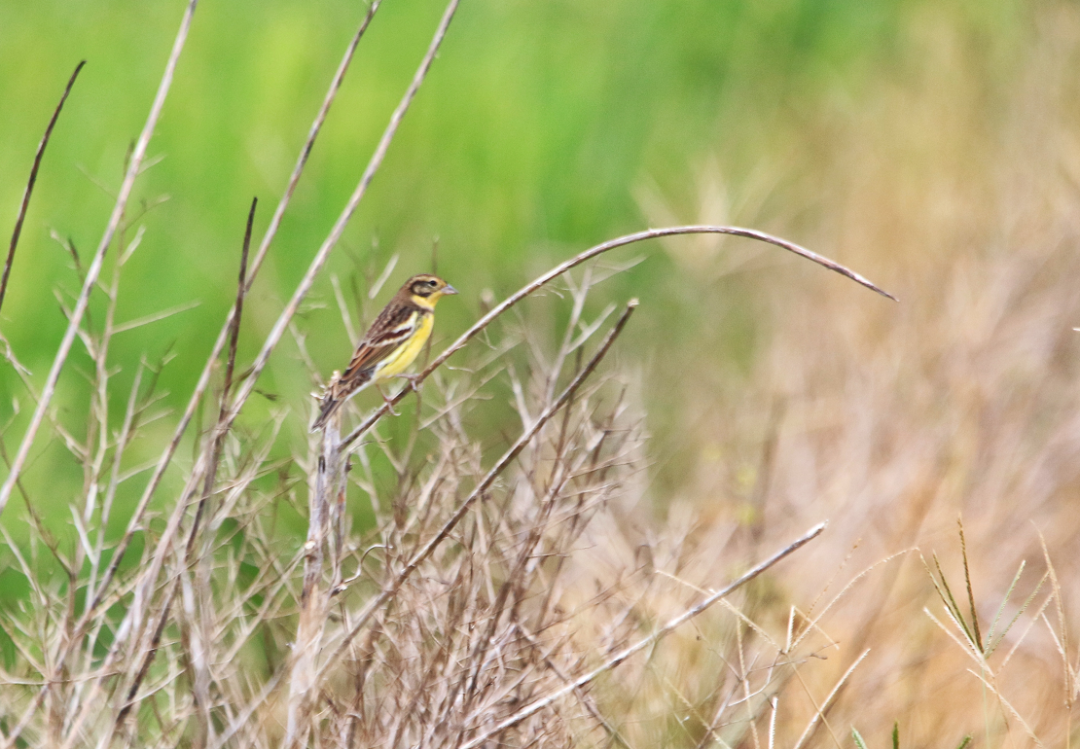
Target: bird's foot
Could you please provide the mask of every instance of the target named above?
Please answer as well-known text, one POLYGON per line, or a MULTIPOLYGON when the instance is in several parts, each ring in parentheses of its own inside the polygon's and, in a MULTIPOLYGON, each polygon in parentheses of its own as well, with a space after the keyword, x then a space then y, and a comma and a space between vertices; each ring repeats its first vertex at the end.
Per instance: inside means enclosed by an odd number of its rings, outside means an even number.
POLYGON ((377 384, 376 387, 379 393, 388 407, 390 414, 394 416, 399 416, 398 412, 394 410, 394 396, 387 396, 377 384))

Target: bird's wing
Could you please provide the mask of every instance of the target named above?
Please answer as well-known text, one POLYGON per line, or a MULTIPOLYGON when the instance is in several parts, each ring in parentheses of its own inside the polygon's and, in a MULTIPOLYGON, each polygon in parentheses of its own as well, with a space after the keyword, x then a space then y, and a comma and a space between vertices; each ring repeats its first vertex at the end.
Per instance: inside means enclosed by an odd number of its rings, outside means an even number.
POLYGON ((346 381, 360 372, 371 369, 393 352, 416 331, 422 315, 427 314, 413 305, 393 305, 383 310, 371 327, 358 347, 348 366, 341 376, 341 380, 346 381))

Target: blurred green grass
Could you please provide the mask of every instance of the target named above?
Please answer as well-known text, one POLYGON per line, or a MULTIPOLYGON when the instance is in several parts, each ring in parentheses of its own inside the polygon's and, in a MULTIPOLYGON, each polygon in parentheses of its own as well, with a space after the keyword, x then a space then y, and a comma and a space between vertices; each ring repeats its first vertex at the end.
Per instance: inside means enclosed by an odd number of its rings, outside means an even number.
MULTIPOLYGON (((596 242, 648 225, 634 191, 647 182, 692 221, 699 176, 713 162, 736 192, 764 167, 779 175, 778 184, 749 220, 764 228, 797 228, 814 199, 789 187, 814 181, 816 127, 837 105, 857 107, 866 93, 904 67, 907 21, 928 8, 1002 50, 1024 28, 1014 23, 1020 4, 899 0, 855 3, 815 0, 547 3, 465 0, 436 63, 366 199, 311 298, 316 302, 297 320, 324 375, 342 365, 349 348, 327 279, 333 272, 362 286, 395 253, 402 255, 394 278, 428 269, 437 236, 439 271, 466 293, 440 311, 440 334, 449 337, 475 317, 480 290, 489 286, 502 296, 548 265, 596 242)), ((146 238, 122 277, 117 320, 124 321, 197 300, 201 306, 115 339, 118 393, 128 388, 138 359, 174 355, 160 376, 167 406, 182 409, 232 298, 245 212, 253 194, 262 200, 255 237, 264 229, 342 51, 365 9, 357 2, 214 2, 202 1, 149 155, 162 159, 137 182, 136 201, 168 200, 145 215, 146 238)), ((13 216, 38 139, 66 79, 78 59, 89 60, 50 143, 26 225, 0 327, 37 382, 42 383, 65 324, 52 290, 77 291, 71 258, 49 236, 51 229, 72 241, 85 261, 101 236, 126 152, 145 118, 184 4, 105 0, 93 3, 43 2, 0 4, 0 92, 5 124, 0 146, 0 204, 13 216)), ((443 2, 387 0, 364 39, 247 308, 240 359, 248 362, 340 210, 426 47, 443 2)), ((747 279, 701 282, 654 247, 636 251, 648 259, 613 282, 612 297, 640 295, 650 312, 631 335, 632 350, 657 369, 648 398, 661 405, 677 396, 664 369, 686 347, 711 348, 718 362, 747 365, 760 328, 747 279)), ((67 452, 41 438, 26 480, 46 516, 64 517, 82 472, 67 452)), ((285 344, 260 382, 306 418, 311 384, 285 344)), ((18 443, 32 404, 10 367, 0 368, 0 422, 9 451, 18 443)), ((90 360, 78 349, 67 366, 58 400, 61 417, 78 436, 90 360)), ((156 454, 172 425, 160 422, 138 449, 143 460, 156 454)), ((651 427, 661 436, 679 431, 658 407, 651 427)), ((247 408, 248 423, 260 424, 269 405, 256 399, 247 408)))

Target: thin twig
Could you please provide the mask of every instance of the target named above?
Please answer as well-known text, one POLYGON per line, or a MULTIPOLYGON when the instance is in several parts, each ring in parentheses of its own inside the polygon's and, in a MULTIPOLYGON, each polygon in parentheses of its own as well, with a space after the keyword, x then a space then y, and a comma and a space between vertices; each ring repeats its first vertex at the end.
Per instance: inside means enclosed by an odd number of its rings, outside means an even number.
MULTIPOLYGON (((247 287, 246 280, 251 237, 257 202, 256 197, 252 202, 247 219, 242 246, 237 291, 229 333, 229 348, 219 405, 218 419, 209 441, 210 447, 209 466, 204 478, 203 489, 188 536, 184 554, 187 561, 195 557, 201 521, 206 514, 216 483, 221 456, 228 430, 222 426, 233 382, 240 324, 247 287)), ((196 746, 205 746, 211 737, 210 672, 205 654, 212 639, 211 626, 202 626, 191 633, 191 645, 193 652, 191 667, 194 672, 192 695, 198 720, 196 746)), ((208 534, 209 538, 204 544, 204 552, 198 556, 198 590, 206 592, 210 586, 210 574, 208 569, 206 548, 214 534, 208 534)), ((185 595, 191 599, 187 606, 195 607, 194 597, 189 594, 189 587, 184 587, 185 595)))
POLYGON ((243 243, 241 261, 239 272, 237 295, 234 310, 230 324, 229 350, 223 389, 221 416, 224 414, 224 409, 228 394, 233 384, 240 322, 242 317, 244 299, 248 290, 247 277, 248 258, 254 219, 258 201, 257 196, 252 202, 247 221, 243 243))
MULTIPOLYGON (((253 260, 248 285, 250 287, 275 237, 288 205, 300 179, 316 140, 345 77, 359 43, 367 30, 381 4, 381 0, 372 0, 368 10, 351 40, 336 71, 319 110, 309 130, 308 136, 302 148, 284 193, 276 208, 253 260)), ((229 320, 225 322, 222 333, 228 329, 229 320)))
POLYGON ((61 111, 86 60, 82 60, 76 66, 46 128, 37 150, 29 178, 17 216, 11 240, 0 283, 0 307, 2 307, 6 292, 17 246, 22 228, 45 149, 61 111))
POLYGON ((117 730, 121 728, 126 718, 137 703, 136 698, 140 687, 147 675, 158 650, 164 630, 169 620, 169 615, 178 585, 174 584, 163 605, 148 648, 144 651, 142 662, 134 679, 127 691, 126 699, 116 717, 112 730, 117 730))
POLYGON ((600 666, 561 688, 532 703, 473 739, 461 745, 459 749, 472 749, 485 743, 493 736, 525 720, 576 689, 589 683, 602 674, 614 668, 633 655, 656 643, 676 628, 700 614, 724 597, 764 572, 821 534, 828 524, 823 521, 809 530, 801 537, 759 564, 731 583, 671 620, 655 632, 621 651, 600 666))
POLYGON ((128 168, 107 226, 92 261, 66 331, 56 355, 29 426, 13 461, 7 478, 0 488, 0 516, 5 508, 13 487, 20 474, 56 389, 56 385, 89 303, 90 296, 99 276, 107 250, 117 230, 132 192, 135 180, 140 172, 150 140, 159 118, 172 82, 179 57, 184 47, 198 0, 189 1, 148 117, 131 155, 128 168))
POLYGON ((187 555, 191 555, 198 532, 201 517, 216 482, 218 466, 221 452, 228 429, 223 426, 227 408, 229 394, 233 383, 240 322, 242 317, 243 304, 247 289, 246 280, 250 243, 257 202, 256 197, 252 202, 248 217, 243 241, 236 298, 230 322, 228 357, 220 403, 218 420, 213 435, 209 465, 205 478, 203 494, 197 508, 187 546, 187 555))
POLYGON ((838 263, 791 242, 760 231, 737 227, 701 225, 688 225, 647 230, 616 238, 595 246, 558 265, 520 289, 490 311, 433 360, 415 379, 413 388, 406 388, 381 406, 367 419, 342 440, 343 446, 348 446, 369 430, 378 420, 449 358, 483 330, 495 319, 519 302, 562 274, 592 258, 619 247, 654 238, 687 234, 724 234, 750 238, 780 247, 834 271, 894 301, 896 297, 880 288, 859 274, 838 263))
MULTIPOLYGON (((866 649, 849 667, 834 686, 825 700, 816 711, 803 733, 796 743, 794 749, 799 749, 815 731, 819 721, 824 721, 828 727, 825 715, 829 710, 839 692, 853 672, 867 656, 870 651, 866 649)), ((837 738, 833 734, 834 741, 837 738)))

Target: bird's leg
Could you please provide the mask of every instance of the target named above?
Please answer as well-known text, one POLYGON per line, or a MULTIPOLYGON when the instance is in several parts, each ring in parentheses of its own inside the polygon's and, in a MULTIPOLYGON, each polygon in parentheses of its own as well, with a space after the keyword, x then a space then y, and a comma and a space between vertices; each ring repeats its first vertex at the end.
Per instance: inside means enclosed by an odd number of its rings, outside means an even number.
POLYGON ((399 374, 398 376, 408 381, 408 383, 402 391, 403 392, 407 389, 411 389, 416 396, 416 408, 417 418, 419 418, 422 408, 422 395, 417 383, 420 381, 420 375, 416 374, 399 374))
POLYGON ((376 384, 376 388, 386 404, 389 408, 389 412, 394 416, 399 416, 399 413, 394 410, 393 403, 394 398, 392 396, 388 397, 383 391, 380 385, 376 384))

